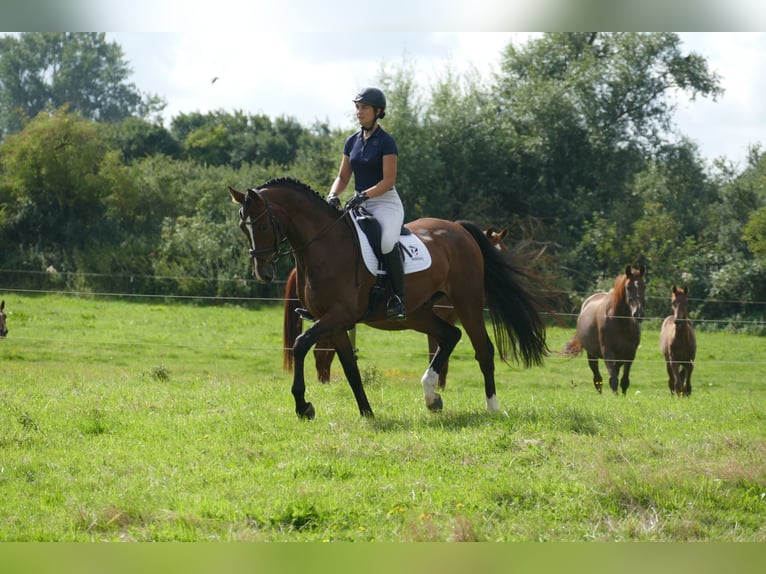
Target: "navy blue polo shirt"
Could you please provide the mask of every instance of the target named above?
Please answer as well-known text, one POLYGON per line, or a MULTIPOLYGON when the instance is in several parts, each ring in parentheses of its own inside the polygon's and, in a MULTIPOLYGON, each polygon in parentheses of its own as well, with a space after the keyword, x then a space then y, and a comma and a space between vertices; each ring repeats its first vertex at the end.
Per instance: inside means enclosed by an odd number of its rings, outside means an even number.
POLYGON ((393 137, 379 126, 365 143, 361 130, 348 138, 344 146, 344 154, 349 156, 352 170, 354 175, 356 191, 362 191, 376 185, 383 177, 383 155, 398 155, 398 149, 393 137))

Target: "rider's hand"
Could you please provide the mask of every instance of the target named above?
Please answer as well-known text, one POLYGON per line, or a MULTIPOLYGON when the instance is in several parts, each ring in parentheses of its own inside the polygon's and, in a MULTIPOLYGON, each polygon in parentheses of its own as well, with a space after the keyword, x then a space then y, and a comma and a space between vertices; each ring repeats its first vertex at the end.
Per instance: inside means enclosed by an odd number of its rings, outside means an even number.
POLYGON ((326 199, 327 203, 339 210, 341 209, 341 204, 340 200, 338 196, 334 194, 329 194, 326 199))
POLYGON ((345 210, 348 211, 357 207, 369 199, 366 192, 362 191, 357 193, 352 197, 348 200, 345 206, 345 210))

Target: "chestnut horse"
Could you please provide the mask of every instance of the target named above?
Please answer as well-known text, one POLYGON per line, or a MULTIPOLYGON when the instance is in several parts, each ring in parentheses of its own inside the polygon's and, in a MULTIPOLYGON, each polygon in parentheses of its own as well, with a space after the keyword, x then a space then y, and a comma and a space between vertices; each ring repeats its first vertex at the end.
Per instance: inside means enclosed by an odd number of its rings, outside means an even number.
POLYGON ((638 269, 627 266, 624 273, 616 277, 613 288, 608 292, 600 292, 592 295, 583 302, 577 322, 575 336, 565 347, 563 354, 575 356, 586 350, 589 366, 593 374, 593 381, 598 393, 602 392, 603 380, 599 371, 598 360, 603 359, 609 374, 609 384, 614 394, 618 393, 618 379, 621 366, 623 370, 620 386, 624 396, 630 384, 629 374, 640 340, 640 321, 643 317, 645 302, 645 285, 644 280, 645 268, 643 265, 638 269))
POLYGON ((691 379, 696 353, 696 339, 693 325, 688 315, 688 287, 684 286, 682 290, 673 285, 672 289, 671 300, 673 315, 666 317, 662 324, 660 336, 660 351, 664 354, 669 380, 669 386, 671 394, 689 396, 692 390, 691 379))
POLYGON ((4 338, 8 333, 6 322, 6 316, 4 312, 5 305, 5 301, 0 302, 0 338, 4 338))
POLYGON ((406 227, 418 236, 428 248, 432 262, 428 269, 405 275, 407 315, 405 320, 393 321, 386 319, 384 302, 370 296, 377 279, 362 262, 356 233, 346 214, 329 205, 323 197, 301 182, 288 178, 267 181, 257 188, 241 192, 229 187, 232 200, 240 205, 239 224, 249 243, 252 268, 256 280, 269 283, 274 277, 274 262, 281 256, 292 254, 296 263, 298 296, 316 321, 296 339, 293 349, 294 361, 292 392, 295 402, 295 413, 302 418, 315 418, 315 408, 305 398, 304 362, 309 350, 320 340, 328 340, 336 351, 362 416, 373 416, 362 382, 348 330, 360 321, 383 330, 413 329, 437 338, 439 348, 421 380, 426 406, 434 412, 442 409, 442 399, 435 391, 438 376, 462 334, 460 330, 434 313, 434 303, 444 296, 448 297, 472 344, 483 376, 486 407, 489 411, 499 411, 495 385, 494 349, 485 325, 484 306, 486 299, 501 360, 521 360, 525 366, 541 364, 548 351, 545 326, 540 313, 547 305, 529 287, 530 278, 526 270, 494 248, 476 224, 427 218, 408 223, 406 227), (291 249, 283 251, 282 242, 289 242, 291 249))
MULTIPOLYGON (((283 325, 283 369, 292 373, 293 365, 293 353, 292 348, 298 335, 302 333, 302 319, 296 311, 299 306, 299 300, 297 296, 297 272, 295 267, 286 280, 283 325)), ((331 373, 331 365, 335 355, 335 351, 327 341, 322 340, 317 343, 313 351, 317 375, 317 379, 321 382, 326 383, 330 381, 331 373)), ((493 226, 485 229, 485 234, 492 244, 501 251, 505 250, 504 241, 509 232, 508 227, 496 232, 493 226)), ((457 316, 447 300, 434 307, 435 312, 442 318, 454 325, 457 320, 457 316)), ((444 367, 439 374, 438 388, 444 389, 446 385, 446 379, 449 363, 445 363, 444 367)), ((436 340, 430 335, 428 339, 429 349, 429 359, 432 360, 438 347, 436 340)), ((355 331, 355 327, 350 333, 353 342, 355 331)))

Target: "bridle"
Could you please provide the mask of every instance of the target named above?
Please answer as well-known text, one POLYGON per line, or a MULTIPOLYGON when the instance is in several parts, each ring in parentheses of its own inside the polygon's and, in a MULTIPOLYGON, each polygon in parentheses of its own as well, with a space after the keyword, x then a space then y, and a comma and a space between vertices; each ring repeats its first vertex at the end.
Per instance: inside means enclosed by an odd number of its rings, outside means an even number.
POLYGON ((247 193, 239 209, 240 221, 240 228, 251 236, 251 247, 249 250, 249 254, 252 259, 267 254, 271 254, 271 256, 267 261, 268 264, 274 264, 284 256, 292 254, 294 250, 281 251, 280 246, 286 242, 286 236, 282 231, 281 224, 275 214, 269 200, 260 190, 254 189, 249 189, 262 200, 266 209, 252 220, 246 213, 252 202, 252 197, 247 193), (269 218, 269 223, 273 233, 273 242, 272 247, 257 249, 255 243, 256 239, 255 227, 257 222, 266 216, 269 218), (247 228, 249 223, 250 229, 247 228))
POLYGON ((245 215, 252 202, 251 194, 246 194, 239 210, 240 226, 251 238, 251 247, 248 254, 252 259, 268 254, 272 254, 267 260, 267 264, 275 264, 283 257, 294 254, 298 251, 304 249, 317 240, 348 215, 345 211, 336 219, 324 228, 313 238, 300 247, 293 247, 282 251, 281 246, 287 242, 287 238, 268 198, 260 189, 248 189, 248 192, 253 192, 264 204, 266 209, 253 219, 245 215), (269 223, 273 233, 273 242, 271 247, 257 249, 255 245, 255 224, 267 215, 269 219, 269 223), (250 224, 250 229, 246 228, 250 224))

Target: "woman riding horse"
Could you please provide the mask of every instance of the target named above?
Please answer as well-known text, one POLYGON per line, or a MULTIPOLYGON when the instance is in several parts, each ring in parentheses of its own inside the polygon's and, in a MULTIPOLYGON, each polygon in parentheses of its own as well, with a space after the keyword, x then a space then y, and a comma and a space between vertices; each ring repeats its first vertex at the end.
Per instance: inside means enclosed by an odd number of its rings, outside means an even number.
POLYGON ((389 320, 385 309, 377 307, 371 295, 377 279, 363 263, 356 232, 346 213, 340 213, 306 185, 291 179, 270 180, 244 193, 229 187, 232 200, 239 204, 240 228, 248 239, 253 272, 257 280, 268 283, 274 279, 274 263, 280 256, 293 255, 297 270, 297 294, 316 321, 295 340, 292 392, 298 417, 309 418, 316 416, 313 405, 305 399, 304 361, 307 353, 319 340, 327 339, 336 351, 362 415, 372 416, 348 332, 358 321, 385 330, 414 329, 438 340, 438 349, 421 380, 426 404, 430 410, 442 410, 442 399, 435 391, 439 375, 463 333, 434 312, 434 304, 445 297, 450 300, 463 328, 470 339, 484 379, 486 407, 490 411, 498 411, 494 373, 494 348, 486 330, 484 308, 488 307, 501 359, 521 359, 525 365, 540 364, 548 351, 541 311, 548 308, 543 299, 533 292, 534 277, 513 258, 505 256, 492 245, 482 230, 470 222, 452 222, 430 218, 415 220, 406 226, 422 243, 431 258, 429 268, 405 275, 408 309, 406 320, 389 320), (283 251, 282 242, 290 242, 290 250, 283 251))

